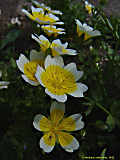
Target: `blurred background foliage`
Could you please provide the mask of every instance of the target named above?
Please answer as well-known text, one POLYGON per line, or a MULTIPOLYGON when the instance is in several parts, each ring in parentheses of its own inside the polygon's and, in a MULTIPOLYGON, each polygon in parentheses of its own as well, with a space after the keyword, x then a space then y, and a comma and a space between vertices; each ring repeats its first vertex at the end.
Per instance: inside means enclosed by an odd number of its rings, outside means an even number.
MULTIPOLYGON (((81 81, 86 84, 89 88, 84 98, 74 98, 69 96, 66 104, 66 115, 68 115, 80 112, 83 116, 83 120, 85 121, 85 128, 81 131, 75 132, 73 133, 80 142, 80 149, 73 153, 67 153, 57 145, 51 154, 45 154, 39 147, 39 140, 42 134, 34 129, 32 124, 34 116, 39 113, 46 115, 49 115, 49 110, 52 100, 45 94, 44 89, 40 86, 34 87, 25 82, 21 77, 21 73, 16 65, 16 61, 21 53, 25 54, 29 59, 29 53, 31 49, 35 49, 40 50, 39 45, 31 39, 31 33, 43 34, 46 36, 40 29, 36 27, 36 23, 32 22, 26 18, 26 22, 31 23, 31 27, 29 31, 22 28, 16 25, 10 25, 4 39, 0 40, 0 69, 3 73, 2 80, 10 81, 10 84, 8 88, 0 91, 0 120, 1 124, 0 137, 0 160, 14 160, 12 159, 21 160, 39 160, 37 159, 46 160, 60 160, 64 159, 73 160, 78 160, 83 159, 84 156, 107 156, 105 157, 113 156, 115 160, 120 159, 119 141, 120 143, 120 74, 120 17, 107 17, 101 8, 108 1, 100 1, 100 5, 93 9, 91 17, 85 9, 83 1, 60 0, 53 0, 44 2, 53 9, 62 11, 64 14, 60 18, 65 23, 64 27, 67 34, 58 36, 63 42, 69 42, 69 47, 77 50, 79 54, 76 57, 64 56, 65 63, 74 62, 77 64, 77 68, 84 71, 84 75, 81 81), (75 20, 76 18, 83 22, 85 22, 96 29, 97 29, 102 33, 102 37, 97 37, 84 41, 82 37, 77 37, 75 20)), ((50 41, 54 39, 53 37, 49 37, 50 41)))

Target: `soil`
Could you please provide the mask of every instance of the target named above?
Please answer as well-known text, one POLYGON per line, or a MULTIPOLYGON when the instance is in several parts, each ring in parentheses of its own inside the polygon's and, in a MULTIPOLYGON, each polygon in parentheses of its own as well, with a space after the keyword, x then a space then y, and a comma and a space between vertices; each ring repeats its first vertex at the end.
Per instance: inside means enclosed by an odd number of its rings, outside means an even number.
MULTIPOLYGON (((31 6, 31 3, 26 0, 19 0, 21 1, 15 0, 0 0, 0 39, 4 37, 6 30, 7 27, 8 29, 8 25, 11 23, 11 19, 17 17, 18 17, 21 22, 21 27, 25 27, 26 29, 29 28, 29 23, 26 23, 25 16, 21 11, 22 7, 28 5, 26 6, 31 6)), ((120 5, 119 0, 109 0, 109 1, 105 7, 104 9, 107 15, 120 15, 120 5)), ((98 1, 96 0, 90 0, 91 3, 95 5, 99 4, 98 3, 98 1)), ((38 0, 38 2, 41 2, 41 0, 38 0)))

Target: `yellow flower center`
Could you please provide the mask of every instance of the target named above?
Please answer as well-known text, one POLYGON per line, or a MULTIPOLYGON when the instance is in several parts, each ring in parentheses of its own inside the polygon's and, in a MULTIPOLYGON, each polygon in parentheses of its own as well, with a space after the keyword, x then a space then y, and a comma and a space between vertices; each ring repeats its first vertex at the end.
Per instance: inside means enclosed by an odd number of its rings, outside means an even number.
POLYGON ((35 77, 36 70, 38 65, 43 66, 43 61, 41 60, 37 61, 31 61, 25 64, 24 65, 24 73, 27 77, 28 79, 33 81, 37 82, 37 79, 35 77))
POLYGON ((75 91, 77 88, 77 87, 74 76, 71 72, 67 70, 62 68, 62 67, 54 65, 49 65, 51 66, 48 66, 45 72, 42 72, 41 76, 41 80, 42 82, 48 90, 50 92, 53 94, 58 95, 63 95, 67 93, 71 93, 75 91))

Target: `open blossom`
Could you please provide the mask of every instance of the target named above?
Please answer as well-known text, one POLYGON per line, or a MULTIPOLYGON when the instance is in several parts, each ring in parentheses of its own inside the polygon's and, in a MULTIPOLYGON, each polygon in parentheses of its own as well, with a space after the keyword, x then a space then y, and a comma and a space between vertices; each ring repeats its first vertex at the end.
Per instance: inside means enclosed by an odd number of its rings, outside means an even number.
POLYGON ((31 5, 32 14, 30 14, 27 10, 23 9, 22 10, 23 13, 27 16, 34 21, 35 21, 40 24, 61 24, 59 25, 64 24, 63 22, 59 22, 59 18, 54 15, 50 13, 51 14, 45 14, 43 9, 41 8, 36 8, 32 6, 31 5))
POLYGON ((63 13, 61 11, 57 10, 51 10, 51 8, 47 6, 43 3, 39 3, 39 2, 33 0, 32 3, 33 1, 33 5, 34 4, 38 7, 43 9, 43 10, 48 12, 49 13, 62 15, 63 13))
POLYGON ((45 69, 41 68, 43 67, 38 66, 37 69, 35 76, 36 78, 43 87, 45 87, 45 91, 51 98, 55 99, 60 102, 64 102, 67 101, 67 94, 68 94, 75 97, 83 97, 83 93, 89 88, 84 84, 79 82, 77 83, 78 80, 82 77, 83 73, 82 71, 77 71, 76 65, 75 63, 71 63, 65 66, 64 65, 63 58, 59 56, 57 56, 53 58, 52 59, 50 55, 48 55, 45 60, 44 67, 45 69))
POLYGON ((77 51, 73 49, 67 49, 68 43, 69 42, 67 42, 63 44, 61 43, 60 39, 57 39, 53 41, 52 42, 50 46, 51 50, 52 50, 52 54, 53 56, 62 55, 77 55, 77 51))
POLYGON ((52 54, 52 56, 65 55, 77 55, 77 51, 73 49, 67 49, 68 43, 69 42, 67 42, 63 44, 62 44, 60 39, 53 40, 51 44, 48 39, 43 35, 37 36, 39 35, 35 34, 33 35, 32 33, 32 38, 36 41, 37 41, 40 46, 42 51, 44 52, 49 48, 51 48, 52 54))
POLYGON ((92 4, 88 3, 88 1, 85 1, 85 8, 91 16, 92 12, 92 10, 94 7, 92 4))
POLYGON ((54 35, 55 37, 60 34, 65 34, 64 29, 62 28, 56 28, 56 26, 50 25, 42 25, 41 27, 48 36, 54 35))
POLYGON ((35 34, 33 35, 32 33, 32 38, 39 43, 40 46, 42 51, 44 52, 50 47, 50 43, 48 39, 43 35, 37 36, 39 35, 35 34))
POLYGON ((34 119, 33 124, 34 127, 38 130, 44 132, 44 134, 42 138, 40 140, 40 148, 44 150, 44 152, 50 153, 53 149, 55 145, 56 141, 58 141, 63 149, 68 152, 73 152, 73 151, 78 149, 79 147, 79 143, 77 139, 68 132, 80 130, 84 127, 84 122, 80 119, 82 119, 82 115, 80 113, 78 114, 74 114, 64 119, 65 105, 62 103, 53 102, 50 109, 50 119, 46 118, 45 116, 41 114, 37 114, 34 119))
MULTIPOLYGON (((0 90, 6 88, 8 88, 8 86, 10 83, 11 82, 5 81, 0 81, 0 90)), ((2 76, 2 71, 0 71, 0 79, 2 76)))
POLYGON ((87 23, 82 24, 78 19, 75 20, 77 25, 77 30, 78 36, 82 36, 80 35, 84 34, 84 40, 86 40, 93 37, 100 36, 101 35, 100 31, 96 30, 95 30, 91 27, 86 24, 87 23))
POLYGON ((38 65, 43 66, 44 61, 43 58, 43 53, 39 52, 35 51, 37 50, 32 50, 30 53, 30 60, 29 60, 22 54, 20 54, 20 56, 18 60, 16 60, 17 65, 21 72, 23 72, 22 77, 25 81, 34 86, 38 86, 39 85, 39 81, 37 80, 35 76, 36 70, 38 65))

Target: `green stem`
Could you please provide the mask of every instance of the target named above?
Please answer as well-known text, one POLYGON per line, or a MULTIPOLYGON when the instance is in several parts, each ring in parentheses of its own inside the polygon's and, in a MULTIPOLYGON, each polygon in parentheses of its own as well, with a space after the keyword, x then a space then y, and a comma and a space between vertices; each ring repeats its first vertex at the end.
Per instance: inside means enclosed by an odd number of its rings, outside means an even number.
POLYGON ((98 103, 96 103, 97 106, 109 115, 111 115, 111 113, 100 104, 98 103))

